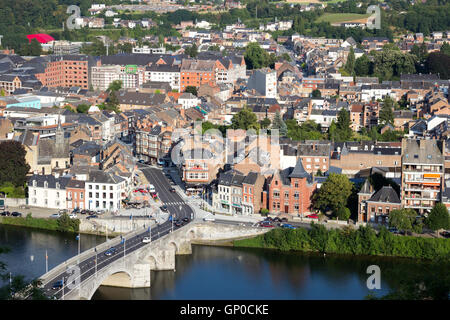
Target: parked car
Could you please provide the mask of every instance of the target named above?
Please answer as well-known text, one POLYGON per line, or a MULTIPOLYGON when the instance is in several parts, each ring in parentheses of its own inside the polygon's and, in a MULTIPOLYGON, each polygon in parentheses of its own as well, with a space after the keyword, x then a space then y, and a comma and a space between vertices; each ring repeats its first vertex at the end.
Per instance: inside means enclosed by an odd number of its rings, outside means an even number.
POLYGON ((289 220, 287 218, 283 217, 282 219, 281 217, 281 222, 286 222, 289 220))
POLYGON ((12 214, 8 211, 4 211, 0 214, 3 216, 9 216, 12 214))
POLYGON ((69 216, 70 219, 77 219, 78 218, 76 214, 75 213, 71 213, 69 216))
POLYGON ((311 214, 306 216, 308 217, 306 218, 317 219, 318 219, 318 215, 316 214, 311 214))
POLYGON ((112 247, 106 251, 105 254, 106 256, 110 256, 115 254, 117 250, 113 247, 112 247))
POLYGON ((189 222, 189 218, 186 217, 182 219, 184 222, 189 222))
POLYGON ((13 212, 12 211, 11 216, 17 217, 21 217, 23 215, 19 212, 13 212))
POLYGON ((50 218, 57 219, 61 217, 61 214, 57 213, 50 215, 50 218))
POLYGON ((87 214, 88 210, 83 209, 83 210, 80 211, 80 214, 84 215, 87 214))
POLYGON ((160 209, 164 212, 168 212, 168 207, 166 205, 162 205, 161 207, 160 205, 160 209))
POLYGON ((444 231, 440 233, 443 237, 448 238, 450 237, 450 232, 448 231, 444 231))
POLYGON ((275 227, 271 224, 262 224, 259 226, 264 227, 272 228, 275 227))
POLYGON ((98 216, 94 214, 90 215, 85 219, 87 220, 91 219, 98 218, 98 216))
POLYGON ((399 234, 399 230, 398 232, 397 228, 391 227, 393 228, 389 228, 389 232, 396 234, 399 234))
POLYGON ((287 223, 283 224, 280 226, 283 228, 293 229, 297 229, 295 227, 290 224, 285 224, 287 223))
POLYGON ((275 217, 274 219, 273 217, 273 222, 281 222, 281 219, 277 217, 275 217))
POLYGON ((151 242, 151 238, 149 237, 144 237, 142 241, 144 243, 150 243, 151 242))
POLYGON ((172 187, 169 189, 170 192, 175 193, 176 191, 176 189, 172 187))

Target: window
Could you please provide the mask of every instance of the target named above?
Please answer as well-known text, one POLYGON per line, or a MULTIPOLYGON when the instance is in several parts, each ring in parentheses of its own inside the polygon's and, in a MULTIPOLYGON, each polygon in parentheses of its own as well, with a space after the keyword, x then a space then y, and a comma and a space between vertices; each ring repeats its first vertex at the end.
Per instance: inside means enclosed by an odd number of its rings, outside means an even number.
POLYGON ((99 193, 97 192, 96 194, 96 198, 99 198, 99 193))
POLYGON ((80 192, 80 199, 83 199, 83 192, 80 192))
POLYGON ((280 194, 278 190, 274 190, 273 193, 273 197, 275 198, 279 198, 280 196, 280 194))
POLYGON ((113 199, 113 193, 110 193, 110 199, 113 199))
POLYGON ((284 196, 285 198, 289 198, 289 191, 285 191, 284 196))

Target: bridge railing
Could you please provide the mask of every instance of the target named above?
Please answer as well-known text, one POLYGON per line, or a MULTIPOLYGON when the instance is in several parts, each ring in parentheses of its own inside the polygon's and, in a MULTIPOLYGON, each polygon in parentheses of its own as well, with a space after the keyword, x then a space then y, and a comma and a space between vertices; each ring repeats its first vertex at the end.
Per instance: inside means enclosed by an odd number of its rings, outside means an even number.
MULTIPOLYGON (((69 266, 78 264, 78 261, 83 261, 92 257, 95 256, 95 248, 97 249, 97 253, 99 253, 110 248, 112 246, 118 245, 121 241, 121 237, 117 236, 95 247, 88 249, 73 257, 52 268, 49 272, 40 277, 44 285, 46 284, 59 274, 64 272, 69 266)), ((143 232, 147 228, 141 228, 126 234, 127 235, 122 236, 126 239, 131 238, 138 234, 143 232)))

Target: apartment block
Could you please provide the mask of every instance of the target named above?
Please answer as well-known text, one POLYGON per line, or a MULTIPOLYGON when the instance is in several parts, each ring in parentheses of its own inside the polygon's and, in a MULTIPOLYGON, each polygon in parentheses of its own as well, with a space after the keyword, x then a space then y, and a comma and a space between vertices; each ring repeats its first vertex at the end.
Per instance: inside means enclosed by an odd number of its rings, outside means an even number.
POLYGON ((444 165, 443 142, 438 140, 416 140, 404 139, 402 142, 402 184, 401 197, 403 207, 414 209, 422 214, 431 210, 436 203, 441 201, 441 195, 443 190, 444 178, 444 165))

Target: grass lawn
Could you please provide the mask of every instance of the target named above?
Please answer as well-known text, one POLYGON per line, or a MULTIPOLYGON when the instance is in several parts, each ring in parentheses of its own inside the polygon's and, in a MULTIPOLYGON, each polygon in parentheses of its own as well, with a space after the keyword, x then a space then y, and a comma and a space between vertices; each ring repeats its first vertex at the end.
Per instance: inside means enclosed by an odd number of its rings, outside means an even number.
POLYGON ((325 13, 316 20, 316 22, 325 22, 334 23, 349 22, 357 20, 366 19, 371 16, 369 15, 371 14, 365 14, 345 13, 325 13))

